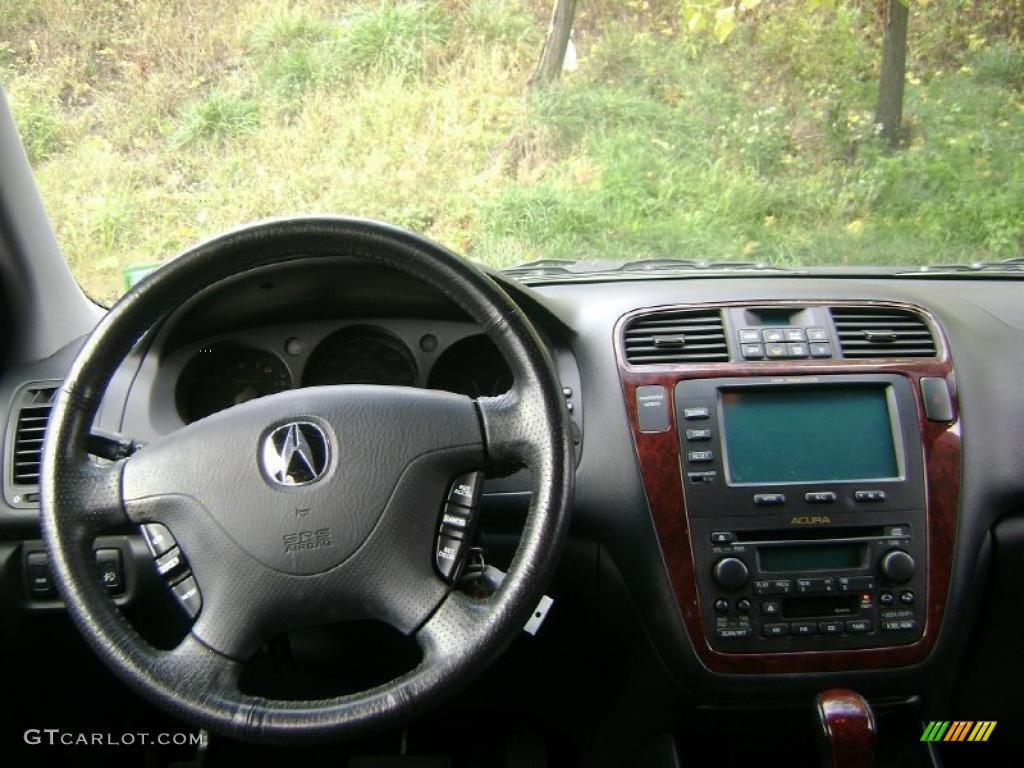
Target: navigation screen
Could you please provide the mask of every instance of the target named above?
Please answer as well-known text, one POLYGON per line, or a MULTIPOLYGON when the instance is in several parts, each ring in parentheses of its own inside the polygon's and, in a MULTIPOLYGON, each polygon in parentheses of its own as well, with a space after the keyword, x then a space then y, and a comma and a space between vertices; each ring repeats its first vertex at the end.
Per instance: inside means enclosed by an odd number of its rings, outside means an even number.
POLYGON ((886 387, 866 387, 852 388, 822 387, 793 389, 724 389, 721 393, 722 420, 728 481, 732 484, 755 484, 892 479, 900 476, 886 387))

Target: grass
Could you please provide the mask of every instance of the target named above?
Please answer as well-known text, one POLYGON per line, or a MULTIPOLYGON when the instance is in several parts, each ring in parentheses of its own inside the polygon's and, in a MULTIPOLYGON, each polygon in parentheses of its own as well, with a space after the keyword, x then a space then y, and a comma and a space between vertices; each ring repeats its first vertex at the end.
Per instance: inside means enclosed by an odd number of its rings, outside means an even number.
POLYGON ((958 0, 935 0, 911 18, 913 58, 906 99, 907 145, 894 153, 878 144, 872 118, 879 33, 868 4, 849 0, 833 11, 795 14, 785 3, 741 25, 724 45, 686 35, 676 22, 677 4, 596 2, 582 9, 575 36, 580 68, 549 89, 527 95, 525 86, 539 55, 549 8, 542 0, 310 0, 300 5, 276 0, 200 0, 70 3, 59 0, 0 0, 0 72, 44 196, 73 269, 91 294, 106 301, 118 297, 124 267, 163 259, 198 239, 248 220, 300 212, 342 212, 388 220, 421 231, 475 258, 498 266, 538 257, 633 257, 754 258, 773 263, 918 263, 1018 256, 1024 244, 1024 52, 1000 15, 964 20, 958 0))

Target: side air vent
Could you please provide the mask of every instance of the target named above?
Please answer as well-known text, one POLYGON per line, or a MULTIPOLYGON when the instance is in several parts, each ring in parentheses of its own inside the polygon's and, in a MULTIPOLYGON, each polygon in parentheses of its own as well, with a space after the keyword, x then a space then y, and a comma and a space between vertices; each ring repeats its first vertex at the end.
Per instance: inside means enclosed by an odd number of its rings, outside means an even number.
POLYGON ((30 386, 22 391, 22 395, 16 404, 17 414, 13 440, 10 444, 10 453, 9 462, 11 470, 10 478, 12 486, 38 488, 39 481, 42 446, 57 390, 57 386, 30 386))
POLYGON ((674 363, 729 362, 729 357, 720 310, 676 310, 652 313, 634 319, 626 327, 624 333, 625 356, 628 363, 638 365, 674 363))
POLYGON ((849 359, 908 357, 935 357, 938 351, 932 331, 920 315, 906 310, 869 307, 832 307, 831 314, 838 336, 843 357, 849 359))

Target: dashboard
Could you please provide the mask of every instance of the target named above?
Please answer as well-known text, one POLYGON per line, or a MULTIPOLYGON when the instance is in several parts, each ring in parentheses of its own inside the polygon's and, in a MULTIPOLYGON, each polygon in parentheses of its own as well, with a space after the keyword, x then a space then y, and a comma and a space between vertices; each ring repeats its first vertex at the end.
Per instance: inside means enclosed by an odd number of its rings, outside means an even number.
MULTIPOLYGON (((999 559, 1024 544, 1018 520, 1024 504, 1024 310, 1016 281, 975 279, 747 276, 522 284, 494 275, 536 325, 558 368, 578 447, 573 536, 594 540, 615 578, 580 577, 598 596, 621 578, 627 614, 635 617, 673 689, 706 704, 785 700, 834 685, 852 686, 878 700, 948 702, 973 664, 970 648, 1007 618, 983 599, 999 559)), ((485 334, 441 293, 407 279, 341 262, 331 265, 296 263, 227 281, 200 292, 142 340, 110 384, 96 427, 144 442, 236 404, 283 390, 328 384, 367 383, 442 389, 474 396, 503 392, 512 383, 507 367, 485 334)), ((60 606, 24 590, 37 506, 31 479, 13 460, 30 434, 19 426, 31 407, 46 407, 45 387, 60 381, 77 348, 75 344, 40 363, 6 372, 0 396, 8 404, 4 499, 0 527, 12 544, 1 552, 9 597, 22 611, 60 606)), ((483 492, 481 528, 508 527, 530 500, 528 476, 487 479, 483 492)), ((138 545, 108 542, 124 559, 124 603, 136 599, 148 565, 135 562, 138 545)), ((1021 661, 999 657, 1008 670, 1021 661)))

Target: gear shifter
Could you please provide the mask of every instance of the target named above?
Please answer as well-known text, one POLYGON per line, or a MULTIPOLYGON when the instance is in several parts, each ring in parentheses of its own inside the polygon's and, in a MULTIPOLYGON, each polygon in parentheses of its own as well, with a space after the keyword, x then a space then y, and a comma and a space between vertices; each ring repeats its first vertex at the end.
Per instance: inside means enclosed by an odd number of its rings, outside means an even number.
POLYGON ((815 700, 815 715, 817 719, 821 764, 825 768, 868 768, 872 765, 876 734, 874 714, 868 702, 858 693, 845 689, 831 689, 819 693, 815 700))

